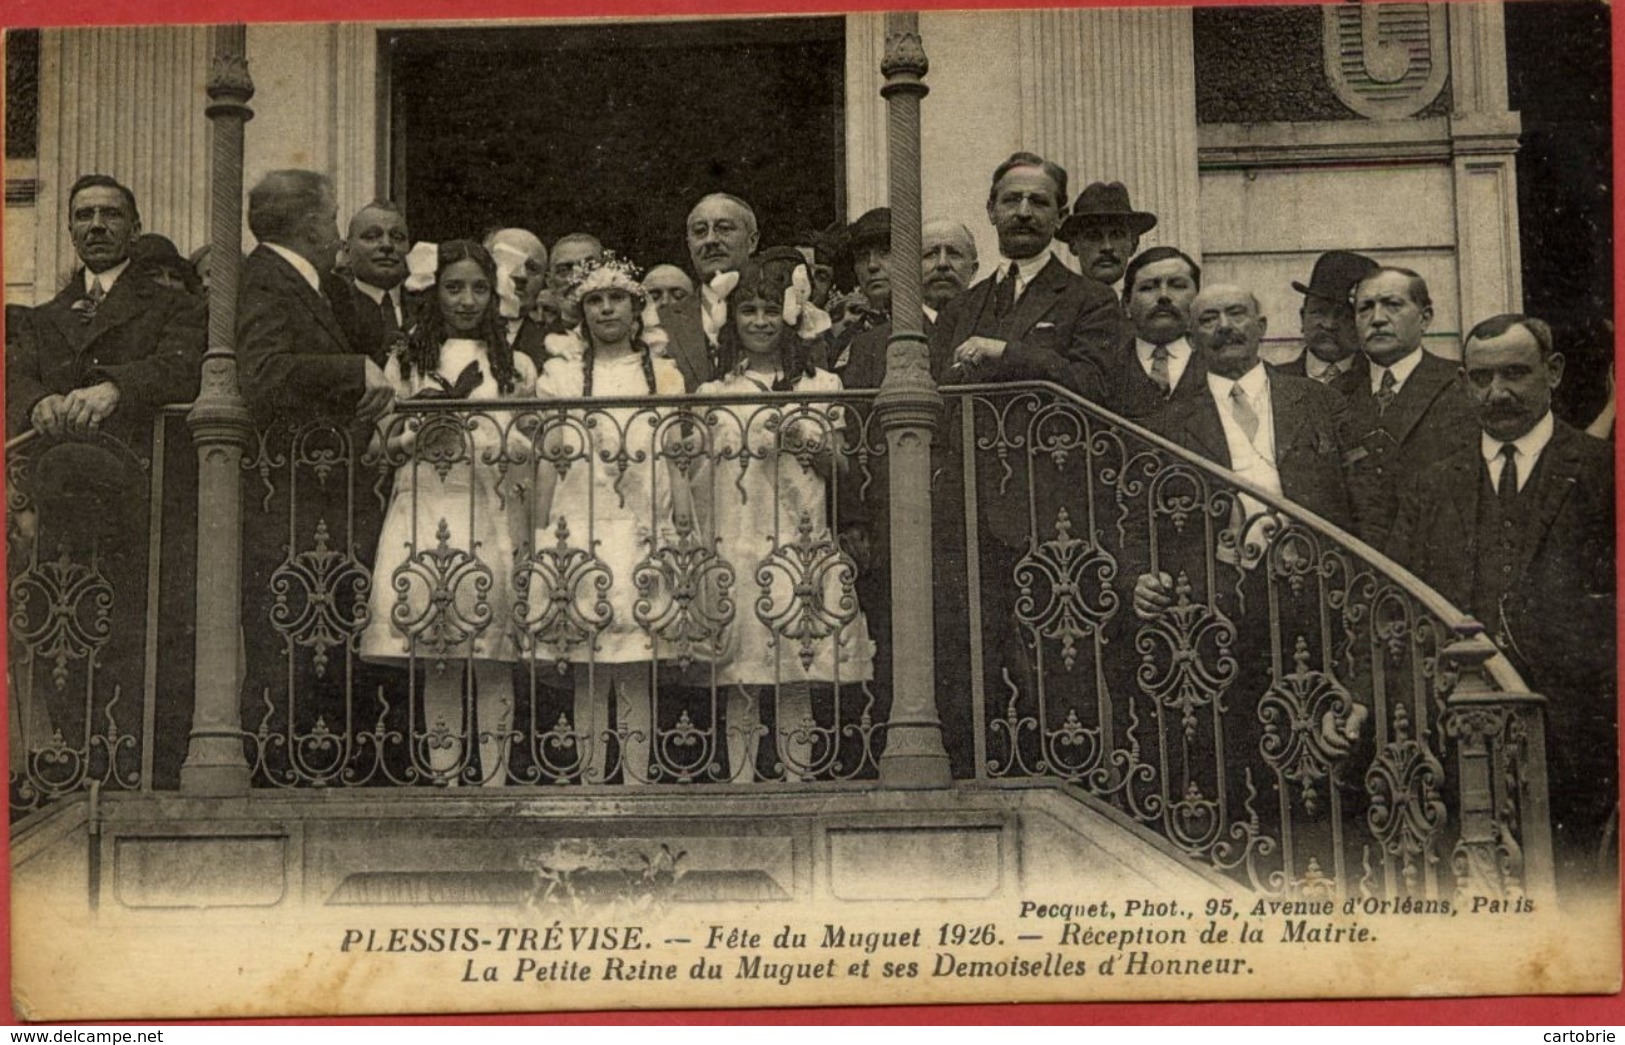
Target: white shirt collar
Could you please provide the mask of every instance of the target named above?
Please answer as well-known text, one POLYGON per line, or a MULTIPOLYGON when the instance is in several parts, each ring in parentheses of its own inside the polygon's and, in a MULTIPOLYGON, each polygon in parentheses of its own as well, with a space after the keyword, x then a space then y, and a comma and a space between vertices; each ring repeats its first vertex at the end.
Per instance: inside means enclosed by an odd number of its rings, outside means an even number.
POLYGON ((1352 354, 1336 362, 1328 362, 1321 359, 1305 347, 1304 351, 1305 373, 1309 378, 1319 381, 1325 381, 1347 372, 1352 368, 1355 358, 1352 354))
POLYGON ((315 292, 321 294, 321 286, 320 277, 313 265, 305 258, 292 250, 279 244, 269 242, 264 244, 294 267, 315 292))
POLYGON ((1227 403, 1234 386, 1239 385, 1243 391, 1254 404, 1260 404, 1269 391, 1266 367, 1261 362, 1255 364, 1250 370, 1238 379, 1230 379, 1210 370, 1207 373, 1209 388, 1219 401, 1227 403))
POLYGON ((1374 395, 1379 392, 1383 373, 1392 371, 1394 378, 1393 391, 1397 394, 1402 388, 1407 379, 1420 363, 1425 349, 1419 346, 1413 352, 1386 368, 1379 365, 1372 359, 1370 373, 1371 391, 1374 395))
POLYGON ((934 325, 937 320, 937 310, 928 305, 922 303, 922 312, 926 320, 934 325))
POLYGON ((1007 277, 1011 261, 1015 261, 1018 270, 1016 291, 1018 296, 1049 263, 1052 256, 1052 250, 1047 248, 1032 257, 1024 259, 1012 259, 1001 256, 1000 266, 995 273, 996 279, 1001 281, 1007 277))
POLYGON ((387 291, 359 279, 355 279, 353 284, 376 304, 380 303, 386 295, 390 297, 392 303, 396 308, 398 315, 400 303, 400 287, 398 286, 387 291))
MULTIPOLYGON (((1168 353, 1168 368, 1170 388, 1177 388, 1191 358, 1193 351, 1186 338, 1182 336, 1164 345, 1168 353)), ((1146 374, 1150 375, 1153 363, 1152 355, 1155 347, 1152 343, 1136 337, 1135 349, 1140 365, 1146 374)))
MULTIPOLYGON (((1550 410, 1526 433, 1510 443, 1515 449, 1518 487, 1520 491, 1525 487, 1543 451, 1553 436, 1555 426, 1552 414, 1550 410)), ((1498 484, 1504 460, 1501 455, 1504 441, 1492 437, 1486 433, 1481 433, 1480 452, 1489 470, 1492 485, 1498 484)))
POLYGON ((99 281, 104 292, 110 291, 118 279, 130 265, 130 259, 127 258, 122 262, 100 273, 93 273, 88 268, 84 268, 84 284, 86 292, 90 291, 94 281, 99 281))

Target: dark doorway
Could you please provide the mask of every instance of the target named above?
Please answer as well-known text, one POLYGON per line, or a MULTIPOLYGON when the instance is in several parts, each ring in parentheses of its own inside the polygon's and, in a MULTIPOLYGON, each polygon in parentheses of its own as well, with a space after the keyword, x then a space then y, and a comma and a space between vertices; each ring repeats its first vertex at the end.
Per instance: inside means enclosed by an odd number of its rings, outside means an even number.
POLYGON ((589 231, 642 265, 688 262, 682 227, 694 202, 710 191, 728 191, 751 201, 761 223, 762 245, 790 242, 801 229, 822 227, 844 215, 844 23, 839 17, 726 22, 396 31, 384 34, 382 64, 391 77, 391 193, 407 207, 415 239, 477 238, 487 229, 511 224, 534 230, 548 243, 569 232, 589 231))
POLYGON ((1525 311, 1548 321, 1568 366, 1553 405, 1560 417, 1583 426, 1594 418, 1607 399, 1606 370, 1614 355, 1611 55, 1610 8, 1605 3, 1580 0, 1505 4, 1510 107, 1521 114, 1523 132, 1516 161, 1525 311))

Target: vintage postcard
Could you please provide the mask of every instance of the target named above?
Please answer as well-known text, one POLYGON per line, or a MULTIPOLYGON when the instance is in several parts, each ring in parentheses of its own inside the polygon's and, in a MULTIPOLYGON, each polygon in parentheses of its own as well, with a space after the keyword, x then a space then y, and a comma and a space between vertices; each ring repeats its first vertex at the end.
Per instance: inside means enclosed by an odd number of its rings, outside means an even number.
POLYGON ((1620 989, 1610 8, 1584 0, 1517 3, 1055 8, 991 11, 7 28, 4 216, 8 731, 13 1011, 30 1021, 927 1003, 1609 994, 1620 989))

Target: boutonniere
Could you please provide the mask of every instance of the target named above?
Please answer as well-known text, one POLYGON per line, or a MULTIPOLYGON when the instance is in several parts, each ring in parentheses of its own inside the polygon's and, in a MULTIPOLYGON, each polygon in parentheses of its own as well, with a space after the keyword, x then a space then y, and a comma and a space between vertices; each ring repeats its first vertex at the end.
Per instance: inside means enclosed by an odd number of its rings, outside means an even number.
POLYGON ((74 301, 70 307, 73 312, 83 321, 88 323, 95 316, 100 303, 95 299, 86 297, 74 301))

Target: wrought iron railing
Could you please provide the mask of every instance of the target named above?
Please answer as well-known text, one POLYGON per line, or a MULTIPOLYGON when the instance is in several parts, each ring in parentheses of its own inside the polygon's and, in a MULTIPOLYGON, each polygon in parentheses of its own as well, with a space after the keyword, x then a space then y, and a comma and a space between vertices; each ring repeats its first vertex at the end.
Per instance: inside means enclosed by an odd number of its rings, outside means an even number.
POLYGON ((958 767, 993 785, 1062 780, 1103 802, 1183 855, 1265 892, 1314 899, 1439 898, 1461 885, 1491 895, 1522 889, 1549 894, 1552 874, 1544 769, 1529 749, 1540 748, 1541 705, 1472 623, 1399 566, 1325 521, 1056 386, 952 387, 934 489, 940 546, 975 550, 961 561, 938 557, 938 688, 958 767), (1142 614, 1133 607, 1134 584, 1146 573, 1171 581, 1171 606, 1142 614))
MULTIPOLYGON (((261 788, 811 782, 875 787, 889 709, 890 601, 886 444, 868 392, 800 396, 405 403, 376 430, 318 420, 261 427, 244 458, 243 731, 254 783, 261 788)), ((1441 897, 1460 884, 1486 894, 1551 891, 1541 707, 1475 626, 1406 572, 1326 522, 1052 385, 949 388, 933 479, 937 699, 956 776, 991 786, 1064 785, 1109 806, 1131 830, 1260 891, 1309 898, 1441 897), (1140 573, 1169 575, 1173 607, 1142 620, 1129 594, 1140 573)), ((32 521, 32 463, 46 443, 8 456, 13 815, 82 788, 170 788, 185 749, 191 584, 195 460, 163 450, 180 425, 172 410, 139 465, 153 477, 149 524, 111 577, 103 545, 56 542, 32 521), (111 647, 139 635, 134 659, 111 647)))
POLYGON ((256 784, 278 787, 434 784, 660 783, 873 780, 884 726, 884 687, 873 682, 873 637, 857 589, 874 587, 838 538, 856 536, 852 516, 880 510, 873 461, 884 451, 864 396, 839 393, 814 401, 785 393, 744 399, 508 401, 484 410, 446 401, 405 404, 375 433, 322 421, 266 427, 245 459, 247 694, 243 718, 256 784))

